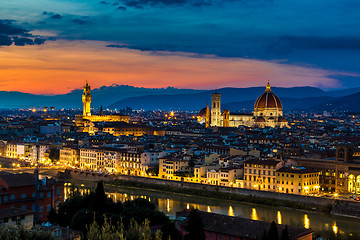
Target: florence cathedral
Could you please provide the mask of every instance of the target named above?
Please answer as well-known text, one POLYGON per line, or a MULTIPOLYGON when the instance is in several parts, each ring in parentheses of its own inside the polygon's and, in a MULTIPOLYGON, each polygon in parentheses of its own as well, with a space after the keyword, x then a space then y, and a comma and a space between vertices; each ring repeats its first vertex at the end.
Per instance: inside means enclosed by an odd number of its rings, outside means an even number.
POLYGON ((267 127, 278 127, 280 128, 289 127, 287 120, 283 116, 283 111, 282 104, 279 98, 272 92, 271 87, 269 81, 268 81, 265 92, 259 96, 255 102, 254 106, 254 110, 252 114, 242 114, 232 113, 228 110, 221 111, 221 94, 215 93, 211 95, 211 111, 208 106, 200 111, 198 121, 205 123, 205 127, 237 127, 241 126, 254 127, 258 127, 262 128, 267 127))

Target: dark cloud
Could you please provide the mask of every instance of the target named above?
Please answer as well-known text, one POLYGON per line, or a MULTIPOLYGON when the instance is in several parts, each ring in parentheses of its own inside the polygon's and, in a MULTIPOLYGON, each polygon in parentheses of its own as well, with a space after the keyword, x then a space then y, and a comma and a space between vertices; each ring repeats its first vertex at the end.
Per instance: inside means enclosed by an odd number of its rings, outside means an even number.
POLYGON ((28 31, 22 28, 15 26, 11 23, 15 22, 12 20, 0 20, 0 34, 9 35, 28 35, 28 31))
POLYGON ((325 50, 338 50, 342 49, 349 50, 360 50, 360 37, 326 37, 308 36, 304 37, 292 36, 283 36, 276 41, 270 44, 265 47, 269 50, 273 52, 286 53, 290 52, 294 49, 325 50))
POLYGON ((214 5, 221 5, 225 2, 240 2, 246 6, 251 7, 259 7, 264 6, 264 4, 268 5, 268 4, 273 2, 275 0, 119 0, 117 1, 121 2, 128 7, 141 8, 148 7, 146 6, 155 7, 178 6, 184 6, 186 5, 194 7, 198 7, 214 5))
POLYGON ((29 30, 26 29, 18 26, 14 25, 15 21, 14 20, 10 20, 4 19, 6 20, 0 20, 0 46, 9 46, 13 43, 17 46, 33 45, 35 44, 37 45, 44 44, 46 40, 44 39, 38 38, 30 34, 29 35, 29 30))
POLYGON ((198 7, 212 4, 212 0, 119 0, 125 5, 129 7, 140 8, 147 7, 145 6, 155 7, 176 6, 188 5, 198 7))
POLYGON ((105 1, 101 1, 100 4, 107 5, 111 4, 110 3, 105 1))
POLYGON ((60 14, 52 12, 45 11, 41 14, 49 16, 52 20, 53 19, 57 20, 62 19, 62 16, 60 14))
POLYGON ((39 45, 44 44, 46 40, 41 38, 34 38, 34 43, 35 45, 39 45))
POLYGON ((120 6, 116 9, 120 10, 125 11, 127 10, 127 8, 123 6, 120 6))
POLYGON ((58 19, 56 20, 61 19, 62 19, 62 16, 59 14, 55 14, 51 16, 51 19, 58 19))
POLYGON ((8 36, 0 35, 0 46, 9 46, 13 43, 12 39, 8 36))
POLYGON ((16 46, 34 45, 34 40, 29 38, 21 37, 13 37, 13 41, 16 46))
POLYGON ((72 20, 73 22, 81 25, 82 25, 90 23, 91 22, 80 19, 76 19, 72 20))
POLYGON ((124 48, 137 50, 144 51, 168 51, 173 50, 177 47, 174 45, 170 45, 152 46, 138 46, 120 45, 114 44, 112 45, 108 45, 105 47, 118 48, 124 48))

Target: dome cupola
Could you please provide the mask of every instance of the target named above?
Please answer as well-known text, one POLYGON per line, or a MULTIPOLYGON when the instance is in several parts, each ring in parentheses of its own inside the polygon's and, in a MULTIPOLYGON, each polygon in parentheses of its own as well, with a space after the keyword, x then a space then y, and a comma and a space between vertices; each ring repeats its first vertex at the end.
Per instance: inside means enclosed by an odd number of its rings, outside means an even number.
POLYGON ((282 109, 282 104, 279 98, 272 92, 271 87, 269 81, 268 81, 265 92, 261 95, 259 96, 255 102, 254 109, 254 111, 264 109, 274 108, 278 109, 282 109))
POLYGON ((279 98, 275 95, 271 89, 271 87, 269 81, 268 82, 266 86, 265 92, 259 96, 255 102, 254 107, 254 116, 257 117, 269 117, 267 118, 273 117, 275 118, 283 115, 283 111, 282 104, 279 98))

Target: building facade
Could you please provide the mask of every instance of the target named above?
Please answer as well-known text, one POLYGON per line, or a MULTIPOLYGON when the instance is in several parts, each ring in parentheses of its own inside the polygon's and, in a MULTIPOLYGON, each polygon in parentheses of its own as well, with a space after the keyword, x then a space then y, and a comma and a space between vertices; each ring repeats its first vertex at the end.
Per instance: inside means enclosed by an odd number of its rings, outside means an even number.
POLYGON ((280 162, 273 160, 268 160, 252 159, 244 162, 244 188, 267 191, 276 191, 276 169, 280 162))
MULTIPOLYGON (((0 209, 13 208, 18 208, 31 211, 36 212, 36 205, 35 176, 32 174, 15 174, 3 172, 0 175, 0 209)), ((60 181, 45 178, 45 179, 39 181, 39 196, 38 214, 37 218, 41 220, 46 220, 48 214, 52 208, 57 209, 58 205, 64 201, 64 184, 60 181)))
POLYGON ((320 171, 317 170, 307 169, 303 167, 297 168, 299 167, 283 167, 278 169, 276 173, 277 187, 278 192, 285 193, 304 195, 313 194, 318 194, 320 189, 319 183, 319 179, 320 171))

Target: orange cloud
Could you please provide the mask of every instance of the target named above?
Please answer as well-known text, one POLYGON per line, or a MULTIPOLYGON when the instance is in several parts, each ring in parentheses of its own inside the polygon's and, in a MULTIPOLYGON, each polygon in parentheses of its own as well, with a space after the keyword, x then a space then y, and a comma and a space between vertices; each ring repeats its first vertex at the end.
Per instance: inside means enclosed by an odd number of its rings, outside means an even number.
POLYGON ((84 41, 53 41, 41 46, 31 46, 19 47, 13 46, 1 48, 0 59, 0 91, 18 91, 39 94, 59 94, 68 92, 74 89, 81 88, 86 80, 90 83, 93 88, 113 84, 122 84, 142 87, 157 88, 171 86, 181 88, 210 89, 225 87, 240 87, 263 86, 269 78, 272 85, 285 87, 300 86, 338 87, 339 82, 331 77, 337 75, 349 75, 348 73, 327 71, 308 67, 285 64, 277 62, 244 59, 240 58, 219 58, 212 56, 191 56, 191 54, 177 53, 163 53, 157 54, 122 48, 108 48, 104 42, 84 41))

